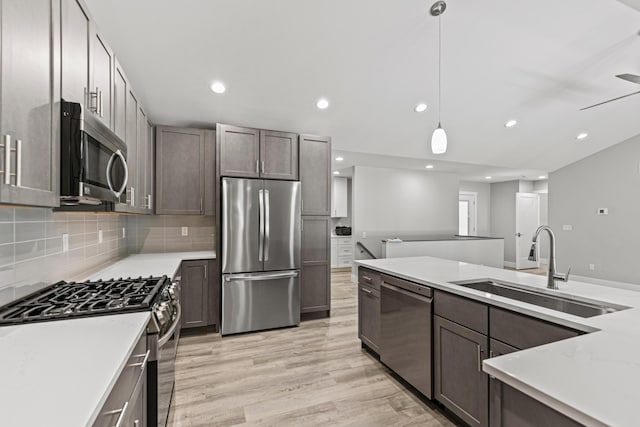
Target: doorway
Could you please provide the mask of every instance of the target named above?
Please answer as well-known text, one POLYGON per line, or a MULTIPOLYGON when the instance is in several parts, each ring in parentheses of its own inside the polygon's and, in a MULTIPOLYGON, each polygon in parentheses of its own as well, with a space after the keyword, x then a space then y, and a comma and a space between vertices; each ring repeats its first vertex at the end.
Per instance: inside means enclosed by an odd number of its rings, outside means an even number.
POLYGON ((529 261, 528 257, 532 242, 532 236, 540 224, 540 198, 539 194, 533 193, 522 193, 518 192, 516 195, 516 231, 515 235, 516 243, 516 269, 523 269, 536 268, 540 267, 540 244, 535 248, 538 252, 537 261, 529 261))
POLYGON ((477 236, 477 193, 475 192, 459 191, 459 222, 458 235, 467 236, 477 236))

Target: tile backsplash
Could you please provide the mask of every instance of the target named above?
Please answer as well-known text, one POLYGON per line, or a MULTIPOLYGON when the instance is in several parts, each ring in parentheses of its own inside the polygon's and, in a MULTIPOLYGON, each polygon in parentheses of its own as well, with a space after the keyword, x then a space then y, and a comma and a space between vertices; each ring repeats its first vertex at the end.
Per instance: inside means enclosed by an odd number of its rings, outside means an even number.
POLYGON ((127 239, 122 237, 122 228, 127 226, 127 216, 112 214, 106 214, 54 212, 50 209, 40 208, 6 208, 0 208, 0 305, 8 302, 56 281, 81 279, 85 273, 128 254, 127 239), (63 251, 63 234, 68 234, 68 251, 63 251), (102 231, 102 241, 99 242, 99 231, 102 231))
POLYGON ((159 216, 127 216, 127 233, 129 248, 129 253, 149 253, 215 250, 215 217, 211 216, 187 215, 161 215, 159 216), (182 227, 187 227, 187 236, 182 235, 182 227))

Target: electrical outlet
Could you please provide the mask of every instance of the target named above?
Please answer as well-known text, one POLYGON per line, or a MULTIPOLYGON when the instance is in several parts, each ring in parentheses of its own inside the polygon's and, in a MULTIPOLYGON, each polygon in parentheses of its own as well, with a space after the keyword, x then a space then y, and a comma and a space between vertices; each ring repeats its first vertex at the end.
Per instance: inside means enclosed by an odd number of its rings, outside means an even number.
POLYGON ((598 208, 597 213, 597 215, 608 215, 608 208, 598 208))
POLYGON ((122 227, 122 237, 123 239, 126 238, 126 227, 122 227))
POLYGON ((181 227, 181 235, 184 236, 188 236, 189 230, 189 228, 185 226, 181 227))
POLYGON ((69 234, 63 234, 62 237, 62 248, 63 252, 68 252, 69 250, 69 234))
POLYGON ((571 225, 562 225, 562 230, 565 231, 573 231, 573 226, 571 225))
POLYGON ((103 241, 103 232, 100 228, 100 230, 98 230, 98 243, 102 243, 103 241))
POLYGON ((591 263, 589 265, 589 269, 590 271, 594 271, 595 269, 595 264, 591 263))

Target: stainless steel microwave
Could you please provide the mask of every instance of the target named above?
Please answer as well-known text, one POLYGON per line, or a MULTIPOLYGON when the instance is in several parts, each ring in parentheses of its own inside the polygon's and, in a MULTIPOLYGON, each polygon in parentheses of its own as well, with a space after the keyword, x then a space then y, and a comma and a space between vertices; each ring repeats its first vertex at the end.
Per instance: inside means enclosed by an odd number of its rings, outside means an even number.
POLYGON ((114 204, 126 202, 126 189, 128 178, 128 171, 126 159, 127 152, 126 145, 118 136, 91 114, 85 115, 81 104, 63 101, 61 105, 61 170, 60 192, 62 206, 114 204))

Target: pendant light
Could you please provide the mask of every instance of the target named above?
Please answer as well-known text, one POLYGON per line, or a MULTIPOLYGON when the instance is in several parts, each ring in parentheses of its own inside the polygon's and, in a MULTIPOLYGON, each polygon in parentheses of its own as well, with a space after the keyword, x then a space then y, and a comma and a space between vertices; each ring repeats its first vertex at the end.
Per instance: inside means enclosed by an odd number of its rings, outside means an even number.
POLYGON ((438 1, 433 4, 430 10, 432 16, 438 17, 438 122, 438 126, 433 132, 431 140, 431 148, 433 154, 442 154, 446 152, 447 148, 447 136, 445 130, 442 128, 440 119, 441 111, 441 16, 446 9, 446 3, 443 1, 438 1))

